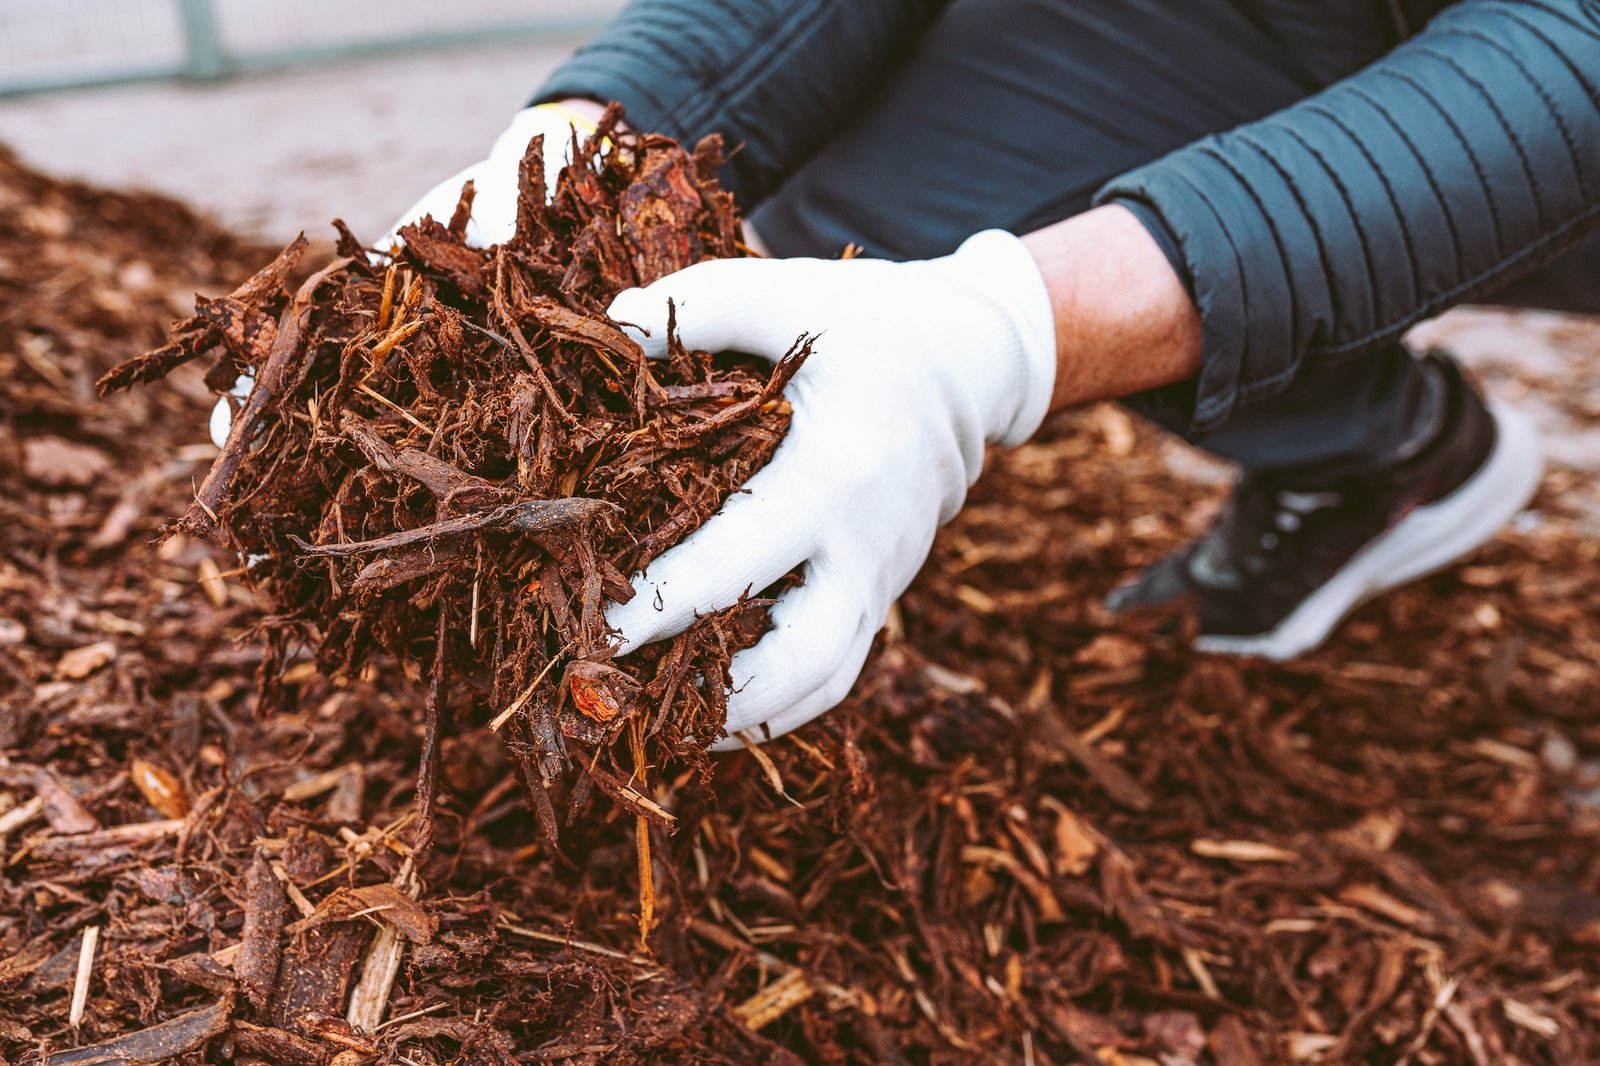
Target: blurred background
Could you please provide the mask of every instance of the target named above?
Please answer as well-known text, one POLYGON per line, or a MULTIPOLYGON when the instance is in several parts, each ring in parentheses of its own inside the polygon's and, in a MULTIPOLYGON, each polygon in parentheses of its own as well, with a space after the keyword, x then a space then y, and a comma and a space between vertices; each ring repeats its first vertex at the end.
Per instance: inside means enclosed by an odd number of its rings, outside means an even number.
POLYGON ((551 68, 622 6, 622 0, 163 0, 0 0, 0 141, 40 170, 117 187, 141 187, 171 195, 209 211, 235 230, 278 242, 343 216, 359 236, 374 238, 433 183, 480 157, 514 111, 524 104, 551 68))

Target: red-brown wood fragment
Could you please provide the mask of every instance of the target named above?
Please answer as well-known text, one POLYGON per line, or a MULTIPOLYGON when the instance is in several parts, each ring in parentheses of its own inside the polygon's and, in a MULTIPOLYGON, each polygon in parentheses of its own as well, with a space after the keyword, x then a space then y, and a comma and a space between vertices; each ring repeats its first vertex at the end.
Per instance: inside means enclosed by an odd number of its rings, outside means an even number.
POLYGON ((281 954, 281 938, 288 907, 284 891, 265 856, 258 853, 251 863, 245 878, 244 920, 239 952, 234 969, 246 998, 260 1017, 265 1015, 276 983, 278 966, 281 954))
POLYGON ((638 284, 645 285, 684 268, 701 259, 704 250, 695 221, 703 208, 701 194, 681 154, 658 153, 648 156, 641 174, 623 194, 618 205, 623 237, 630 250, 638 284))

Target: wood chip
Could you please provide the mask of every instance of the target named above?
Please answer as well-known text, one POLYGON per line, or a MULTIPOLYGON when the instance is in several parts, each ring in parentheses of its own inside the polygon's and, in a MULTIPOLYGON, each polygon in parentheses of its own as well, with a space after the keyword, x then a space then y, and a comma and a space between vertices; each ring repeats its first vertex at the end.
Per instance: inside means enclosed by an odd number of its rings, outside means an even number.
POLYGON ((31 847, 35 857, 53 859, 92 853, 115 847, 135 846, 179 833, 186 823, 182 818, 118 826, 69 836, 61 836, 35 842, 31 847))
POLYGON ((73 1030, 80 1027, 87 1004, 89 988, 93 972, 96 952, 101 930, 100 926, 91 926, 84 929, 81 939, 77 970, 73 985, 68 1020, 69 1025, 73 1030))
POLYGON ((44 799, 37 795, 0 815, 0 838, 23 827, 43 814, 44 799))
POLYGON ((153 762, 136 758, 131 762, 130 775, 135 786, 158 813, 169 819, 181 819, 189 812, 189 803, 184 786, 176 776, 153 762))
POLYGON ((227 605, 229 598, 228 586, 221 575, 221 571, 213 559, 208 555, 201 558, 197 566, 197 579, 203 591, 214 606, 221 608, 227 605))
POLYGON ((1264 843, 1246 840, 1215 840, 1202 838, 1194 840, 1191 845, 1191 852, 1205 858, 1223 859, 1244 863, 1293 863, 1301 861, 1301 857, 1295 852, 1264 843))
POLYGON ((40 771, 34 779, 45 819, 58 834, 85 834, 100 829, 100 823, 50 771, 40 771))
POLYGON ((395 884, 352 890, 352 894, 365 893, 365 898, 376 900, 371 909, 381 913, 382 923, 363 963, 345 1018, 358 1033, 374 1033, 381 1027, 408 938, 419 943, 426 943, 436 929, 438 921, 426 915, 414 899, 419 887, 409 858, 397 875, 395 884))
POLYGON ((1508 998, 1501 1002, 1502 1010, 1510 1022, 1546 1040, 1552 1040, 1560 1034, 1560 1025, 1553 1019, 1541 1013, 1532 1007, 1518 1000, 1508 998))
POLYGON ((1346 885, 1339 891, 1338 897, 1341 901, 1370 911, 1406 927, 1416 926, 1424 920, 1426 913, 1398 899, 1374 885, 1363 883, 1346 885))
POLYGON ((1003 871, 1017 881, 1029 894, 1038 910, 1038 917, 1045 921, 1058 921, 1064 919, 1065 914, 1047 882, 1036 874, 1011 852, 992 847, 968 845, 961 848, 961 855, 964 862, 976 864, 990 870, 1003 871))
POLYGON ((757 1031, 781 1017, 790 1010, 811 999, 817 991, 802 970, 789 970, 733 1009, 736 1017, 750 1030, 757 1031))
POLYGON ((53 436, 27 438, 22 444, 22 469, 26 477, 43 485, 60 488, 88 488, 110 470, 111 464, 104 452, 92 446, 53 436))
POLYGON ((1103 756, 1066 724, 1053 706, 1044 706, 1034 717, 1044 735, 1044 742, 1061 750, 1082 768, 1106 793, 1123 806, 1136 811, 1147 811, 1155 804, 1150 794, 1123 769, 1103 756))
POLYGON ((287 915, 287 905, 284 892, 265 855, 258 851, 248 869, 245 880, 244 920, 238 954, 234 961, 234 970, 246 999, 261 1017, 267 1013, 276 983, 281 951, 281 938, 287 915))
POLYGON ((86 1047, 52 1053, 43 1060, 42 1066, 129 1066, 170 1062, 198 1049, 209 1040, 225 1031, 232 1008, 231 998, 225 998, 210 1006, 183 1014, 157 1025, 86 1047))
POLYGON ((56 674, 59 678, 66 680, 81 680, 113 661, 117 653, 117 646, 110 640, 96 642, 78 647, 64 654, 57 663, 56 674))

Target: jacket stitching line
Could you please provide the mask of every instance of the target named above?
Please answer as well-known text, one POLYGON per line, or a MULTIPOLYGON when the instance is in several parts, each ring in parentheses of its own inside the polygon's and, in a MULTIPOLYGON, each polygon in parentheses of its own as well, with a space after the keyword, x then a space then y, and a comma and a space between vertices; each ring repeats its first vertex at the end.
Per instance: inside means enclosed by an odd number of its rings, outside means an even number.
POLYGON ((1386 68, 1379 68, 1377 73, 1402 81, 1427 100, 1454 134, 1468 159, 1478 180, 1479 187, 1485 196, 1495 235, 1495 251, 1497 257, 1504 255, 1505 240, 1498 206, 1494 194, 1475 151, 1454 119, 1433 94, 1414 79, 1411 75, 1386 68))
MULTIPOLYGON (((1451 239, 1457 274, 1464 273, 1467 268, 1463 256, 1461 236, 1453 214, 1433 171, 1410 137, 1387 109, 1362 86, 1351 86, 1350 91, 1380 115, 1411 152, 1431 190, 1436 204, 1444 216, 1451 239)), ((1420 283, 1417 289, 1420 295, 1421 288, 1420 283)))
MULTIPOLYGON (((1299 312, 1298 302, 1293 299, 1294 277, 1287 243, 1272 216, 1261 199, 1256 189, 1235 164, 1211 145, 1202 145, 1201 151, 1227 170, 1253 203, 1257 212, 1265 223, 1272 237, 1282 270, 1285 290, 1289 294, 1290 318, 1289 336, 1292 344, 1297 336, 1299 312)), ((1241 261, 1241 288, 1245 288, 1243 265, 1241 261)), ((1248 315, 1244 321, 1249 322, 1248 315)))
MULTIPOLYGON (((1519 7, 1532 7, 1545 13, 1552 17, 1568 24, 1575 30, 1600 41, 1600 23, 1593 14, 1589 15, 1591 21, 1596 22, 1596 26, 1585 25, 1582 21, 1573 18, 1567 9, 1546 3, 1525 1, 1521 4, 1513 5, 1494 5, 1500 7, 1510 7, 1514 10, 1519 7)), ((1588 13, 1590 9, 1580 2, 1579 9, 1588 13)))
MULTIPOLYGON (((1366 265, 1365 277, 1372 317, 1381 317, 1382 303, 1376 280, 1378 271, 1367 234, 1348 188, 1325 156, 1294 128, 1285 125, 1284 133, 1294 140, 1318 162, 1334 185, 1349 216, 1366 265)), ((1334 291, 1333 283, 1337 275, 1329 273, 1330 292, 1334 291)))
POLYGON ((1577 215, 1524 245, 1514 253, 1482 271, 1419 305, 1414 311, 1398 319, 1393 323, 1354 340, 1335 346, 1317 349, 1315 355, 1324 356, 1345 354, 1377 343, 1443 310, 1449 305, 1462 301, 1482 285, 1522 261, 1543 251, 1560 237, 1600 216, 1600 204, 1593 204, 1577 215))
POLYGON ((1581 189, 1587 188, 1588 184, 1584 171, 1580 152, 1570 130, 1552 98, 1541 83, 1530 71, 1520 58, 1502 44, 1478 30, 1461 35, 1470 37, 1501 53, 1523 76, 1546 107, 1559 131, 1568 153, 1569 160, 1573 167, 1581 189))
POLYGON ((1404 212, 1387 174, 1365 144, 1356 134, 1336 113, 1317 102, 1307 105, 1310 113, 1319 115, 1339 128, 1360 153, 1382 186, 1396 217, 1411 274, 1413 299, 1420 298, 1422 291, 1421 277, 1416 255, 1416 246, 1404 212))
POLYGON ((1538 39, 1549 49, 1553 56, 1563 64, 1581 86, 1596 110, 1600 110, 1600 86, 1590 80, 1581 67, 1573 62, 1569 54, 1550 37, 1541 27, 1514 12, 1508 13, 1506 17, 1519 25, 1527 32, 1538 39))
MULTIPOLYGON (((1241 329, 1241 344, 1234 370, 1229 379, 1220 383, 1206 381, 1207 371, 1215 368, 1213 360, 1203 360, 1197 386, 1203 392, 1197 397, 1193 419, 1197 424, 1222 417, 1233 407, 1235 398, 1241 386, 1239 379, 1249 350, 1249 332, 1241 329), (1203 391, 1208 384, 1216 391, 1210 399, 1205 398, 1203 391)), ((1244 271, 1242 255, 1223 221, 1222 214, 1205 191, 1186 176, 1175 175, 1209 211, 1218 230, 1233 256, 1236 275, 1240 280, 1237 292, 1239 303, 1239 321, 1249 322, 1249 295, 1247 287, 1243 285, 1244 271)), ((1203 313, 1203 327, 1210 316, 1203 313)))
POLYGON ((1495 117, 1504 133, 1512 143, 1522 167, 1533 199, 1537 225, 1545 226, 1546 213, 1539 179, 1522 143, 1508 119, 1483 84, 1458 63, 1454 57, 1429 47, 1419 47, 1418 52, 1438 60, 1451 68, 1480 95, 1495 117))
MULTIPOLYGON (((1327 293, 1331 320, 1337 321, 1341 308, 1341 297, 1332 284, 1334 276, 1333 264, 1329 256, 1329 244, 1324 235, 1320 222, 1293 176, 1251 131, 1241 130, 1238 134, 1239 140, 1261 157, 1288 189, 1295 202, 1301 216, 1312 234, 1327 293)), ((1294 285, 1290 284, 1291 302, 1298 303, 1294 298, 1294 285)))

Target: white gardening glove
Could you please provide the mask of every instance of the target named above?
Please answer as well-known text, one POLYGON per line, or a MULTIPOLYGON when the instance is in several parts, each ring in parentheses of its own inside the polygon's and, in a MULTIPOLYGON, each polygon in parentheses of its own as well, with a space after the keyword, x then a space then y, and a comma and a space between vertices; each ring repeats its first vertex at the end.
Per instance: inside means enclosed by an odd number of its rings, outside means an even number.
POLYGON ((668 299, 673 300, 683 343, 693 349, 742 351, 777 361, 802 333, 818 333, 813 352, 785 390, 793 409, 791 428, 771 461, 703 527, 634 577, 634 599, 608 608, 607 621, 621 633, 624 652, 684 630, 698 615, 728 607, 803 564, 804 584, 785 593, 771 609, 772 631, 733 659, 727 730, 759 740, 791 730, 841 702, 860 672, 875 634, 928 555, 937 527, 955 516, 981 469, 985 442, 1016 445, 1031 436, 1047 412, 1055 378, 1054 314, 1038 267, 1019 239, 1000 230, 974 235, 948 258, 906 263, 864 260, 722 260, 697 265, 616 298, 608 313, 647 332, 632 331, 652 357, 666 355, 668 299))
POLYGON ((574 130, 581 141, 594 132, 595 124, 568 107, 558 103, 546 103, 518 111, 508 128, 497 137, 487 158, 469 166, 437 185, 406 211, 376 247, 386 248, 396 241, 395 231, 430 214, 439 222, 447 222, 453 214, 466 180, 474 181, 475 197, 464 240, 471 247, 484 248, 509 240, 515 231, 520 163, 533 137, 544 135, 543 153, 547 194, 553 192, 560 172, 571 160, 574 130))
MULTIPOLYGON (((446 223, 454 213, 463 186, 468 179, 474 181, 475 195, 464 241, 474 247, 486 247, 509 240, 516 228, 519 167, 530 140, 542 134, 547 190, 553 191, 559 172, 570 162, 574 129, 582 140, 594 131, 594 124, 563 104, 549 103, 527 108, 517 113, 506 130, 496 139, 487 158, 467 167, 434 187, 413 205, 373 247, 386 250, 398 243, 397 230, 428 215, 446 223)), ((226 397, 214 406, 210 423, 210 436, 219 449, 224 445, 232 422, 233 406, 226 397)), ((239 378, 229 394, 242 402, 253 386, 253 378, 245 374, 239 378)))

